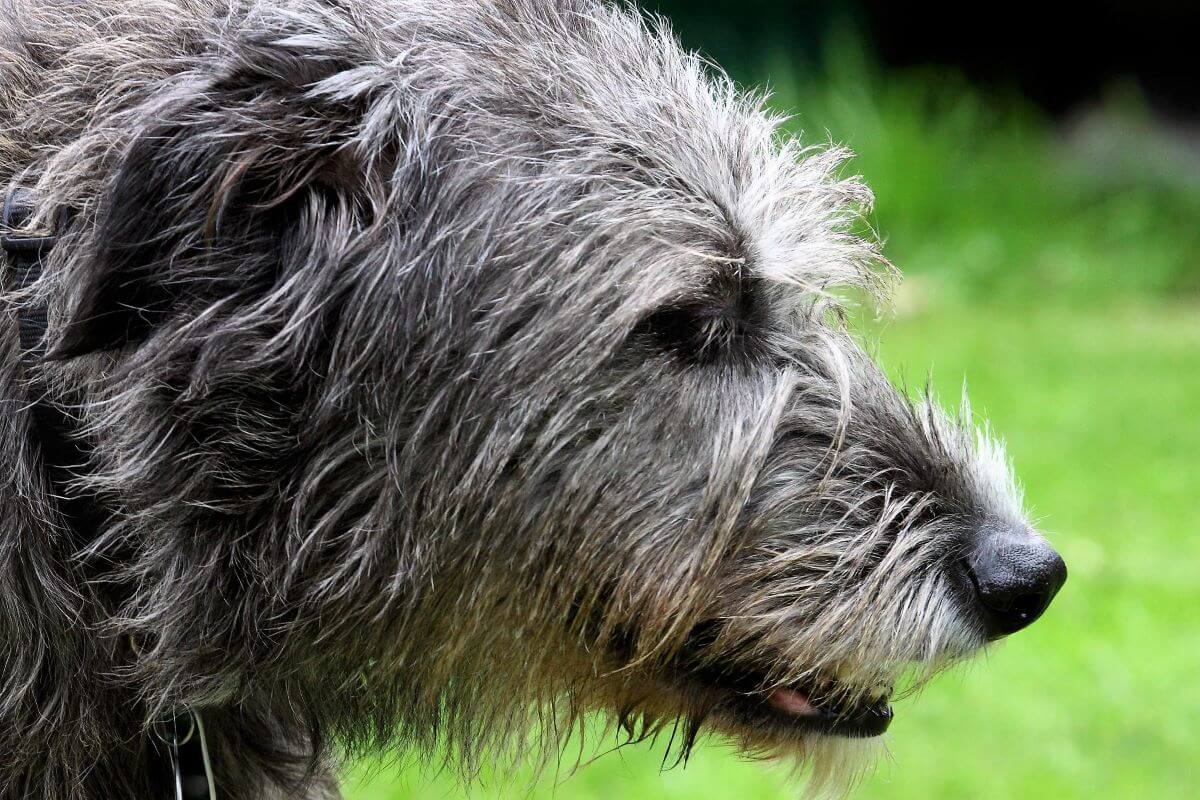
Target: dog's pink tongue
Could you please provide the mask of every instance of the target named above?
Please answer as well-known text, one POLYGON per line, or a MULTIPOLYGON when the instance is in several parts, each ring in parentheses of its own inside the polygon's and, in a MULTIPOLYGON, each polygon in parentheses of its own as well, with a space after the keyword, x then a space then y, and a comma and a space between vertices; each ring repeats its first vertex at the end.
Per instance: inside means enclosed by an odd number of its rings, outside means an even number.
POLYGON ((780 688, 773 691, 768 698, 769 704, 785 713, 797 716, 814 714, 818 711, 810 702, 808 696, 801 692, 787 688, 780 688))

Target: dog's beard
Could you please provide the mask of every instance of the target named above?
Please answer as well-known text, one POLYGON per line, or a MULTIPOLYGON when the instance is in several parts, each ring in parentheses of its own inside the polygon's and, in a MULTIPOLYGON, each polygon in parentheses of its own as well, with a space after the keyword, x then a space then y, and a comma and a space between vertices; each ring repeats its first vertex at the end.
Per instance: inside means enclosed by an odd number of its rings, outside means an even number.
POLYGON ((817 798, 840 798, 849 794, 874 768, 885 751, 885 740, 881 737, 866 739, 851 739, 822 736, 815 736, 794 747, 780 755, 789 762, 794 776, 807 778, 804 784, 806 796, 817 798))

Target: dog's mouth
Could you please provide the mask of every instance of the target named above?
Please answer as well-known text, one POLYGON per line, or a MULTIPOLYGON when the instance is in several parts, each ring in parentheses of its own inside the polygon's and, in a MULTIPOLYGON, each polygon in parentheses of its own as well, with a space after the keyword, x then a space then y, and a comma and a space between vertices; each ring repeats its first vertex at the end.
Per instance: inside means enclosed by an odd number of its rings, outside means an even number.
POLYGON ((716 703, 715 713, 736 728, 748 729, 772 739, 793 739, 806 733, 853 738, 878 737, 887 730, 893 718, 891 686, 878 686, 865 689, 851 686, 831 676, 821 674, 800 683, 764 689, 762 677, 747 673, 732 679, 727 671, 702 670, 689 672, 689 682, 697 682, 716 703))
POLYGON ((764 703, 770 712, 802 724, 806 730, 832 735, 859 738, 879 736, 887 730, 893 718, 893 710, 890 703, 891 687, 880 687, 864 699, 849 699, 840 686, 834 683, 818 688, 807 686, 775 688, 766 695, 764 703))

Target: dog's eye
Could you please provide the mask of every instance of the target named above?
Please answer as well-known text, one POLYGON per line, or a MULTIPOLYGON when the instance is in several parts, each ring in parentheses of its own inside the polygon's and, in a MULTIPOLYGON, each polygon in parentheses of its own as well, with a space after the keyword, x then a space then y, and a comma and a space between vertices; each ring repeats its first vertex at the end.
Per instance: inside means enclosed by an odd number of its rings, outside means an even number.
POLYGON ((737 359, 751 355, 759 349, 764 318, 763 300, 758 280, 737 275, 716 278, 700 292, 660 307, 643 318, 635 331, 635 338, 669 354, 684 364, 702 366, 728 359, 737 359))

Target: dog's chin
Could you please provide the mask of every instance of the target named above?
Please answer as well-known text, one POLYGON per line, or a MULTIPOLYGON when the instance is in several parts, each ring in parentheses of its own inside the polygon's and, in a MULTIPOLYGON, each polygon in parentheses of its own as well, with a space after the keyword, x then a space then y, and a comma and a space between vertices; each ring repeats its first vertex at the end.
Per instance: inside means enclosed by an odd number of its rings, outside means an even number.
MULTIPOLYGON (((777 688, 757 694, 715 685, 708 690, 720 696, 708 720, 709 727, 734 742, 742 753, 753 758, 765 758, 780 763, 803 782, 806 797, 845 797, 876 764, 882 750, 883 736, 893 717, 889 691, 867 700, 834 700, 840 693, 820 689, 808 683, 777 688)), ((847 692, 846 697, 860 696, 847 692)))
POLYGON ((651 739, 668 743, 664 761, 686 762, 699 736, 732 745, 743 757, 773 762, 794 773, 808 796, 843 796, 877 763, 892 715, 890 686, 852 687, 823 675, 787 686, 769 686, 762 673, 729 667, 714 669, 683 666, 638 673, 609 672, 610 679, 619 675, 623 679, 590 687, 598 693, 584 703, 607 711, 614 726, 632 741, 651 739))
POLYGON ((775 761, 803 778, 806 796, 843 797, 874 767, 883 749, 883 735, 892 721, 891 688, 854 689, 827 678, 764 690, 751 690, 745 687, 758 678, 750 674, 737 679, 704 679, 693 672, 672 681, 693 708, 702 707, 705 728, 732 743, 747 757, 775 761))

